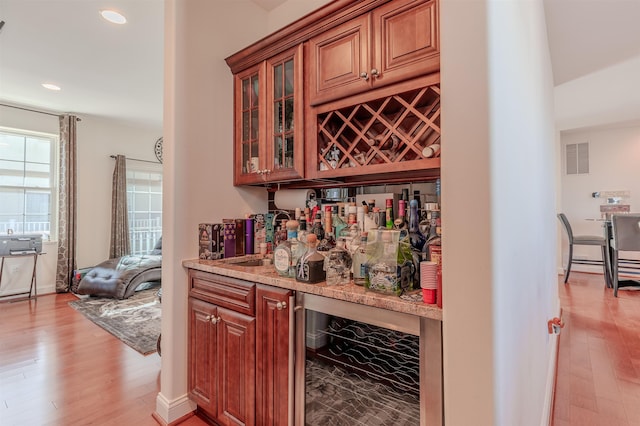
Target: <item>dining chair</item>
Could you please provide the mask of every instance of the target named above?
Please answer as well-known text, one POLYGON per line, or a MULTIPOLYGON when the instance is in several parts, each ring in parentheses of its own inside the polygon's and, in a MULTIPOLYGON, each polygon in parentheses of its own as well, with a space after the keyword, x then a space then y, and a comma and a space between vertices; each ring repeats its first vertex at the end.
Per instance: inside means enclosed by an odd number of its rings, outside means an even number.
POLYGON ((604 236, 582 235, 574 235, 570 224, 565 214, 560 212, 557 216, 563 225, 568 237, 569 243, 569 252, 567 268, 566 267, 564 282, 566 284, 569 277, 573 260, 573 245, 601 246, 603 269, 604 271, 605 283, 608 282, 609 271, 608 262, 609 257, 607 253, 606 240, 604 236))
POLYGON ((635 251, 640 252, 640 214, 616 214, 612 216, 612 232, 613 236, 612 245, 612 272, 614 296, 617 297, 619 282, 619 268, 620 258, 619 251, 635 251))

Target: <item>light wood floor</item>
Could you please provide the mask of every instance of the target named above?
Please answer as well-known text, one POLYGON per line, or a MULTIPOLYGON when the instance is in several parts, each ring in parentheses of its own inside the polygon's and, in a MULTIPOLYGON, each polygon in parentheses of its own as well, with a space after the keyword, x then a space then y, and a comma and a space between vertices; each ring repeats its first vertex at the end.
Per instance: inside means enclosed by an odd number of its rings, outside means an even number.
POLYGON ((604 287, 602 275, 572 272, 567 286, 559 279, 559 291, 565 324, 560 339, 554 418, 554 426, 579 425, 625 426, 640 425, 640 292, 624 290, 618 292, 618 298, 614 298, 611 290, 604 287))
MULTIPOLYGON (((155 409, 156 396, 160 388, 160 357, 156 354, 143 356, 88 320, 68 305, 68 301, 76 299, 72 294, 40 296, 37 300, 8 303, 0 303, 0 426, 7 426, 84 425, 158 426, 151 414, 155 409)), ((199 418, 193 417, 181 425, 190 426, 205 425, 199 418)))
MULTIPOLYGON (((80 425, 157 426, 150 414, 155 410, 155 399, 159 391, 160 359, 157 354, 142 356, 68 306, 67 302, 75 299, 71 294, 40 296, 37 301, 0 303, 0 426, 80 425)), ((558 281, 565 325, 560 340, 554 421, 555 426, 578 425, 640 425, 640 292, 620 291, 617 299, 602 284, 602 276, 573 272, 567 286, 558 281)), ((195 416, 181 424, 185 426, 201 426, 206 424, 195 416)))

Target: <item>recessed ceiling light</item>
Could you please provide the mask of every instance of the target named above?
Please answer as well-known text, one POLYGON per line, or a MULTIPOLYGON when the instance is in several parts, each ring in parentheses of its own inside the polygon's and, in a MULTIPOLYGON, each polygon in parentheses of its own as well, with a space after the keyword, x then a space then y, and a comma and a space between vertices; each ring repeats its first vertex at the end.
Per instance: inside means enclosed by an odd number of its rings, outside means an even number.
POLYGON ((60 91, 61 89, 60 87, 54 84, 48 83, 42 83, 42 85, 43 87, 53 91, 60 91))
POLYGON ((125 17, 121 14, 115 11, 111 10, 101 10, 100 13, 103 18, 108 21, 117 24, 125 24, 127 21, 125 17))

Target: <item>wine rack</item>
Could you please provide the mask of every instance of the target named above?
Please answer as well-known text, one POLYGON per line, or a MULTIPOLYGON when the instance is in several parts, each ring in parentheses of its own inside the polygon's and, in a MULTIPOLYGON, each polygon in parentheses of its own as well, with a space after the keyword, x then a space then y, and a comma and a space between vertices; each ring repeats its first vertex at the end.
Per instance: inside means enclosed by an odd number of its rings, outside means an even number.
POLYGON ((440 155, 440 84, 436 83, 389 96, 367 101, 317 114, 317 174, 327 176, 403 170, 423 168, 435 164, 423 161, 437 159, 440 155))
POLYGON ((387 385, 400 392, 409 393, 419 395, 420 386, 419 379, 419 337, 360 322, 333 317, 325 331, 329 343, 326 348, 317 352, 316 356, 326 361, 340 366, 353 373, 387 385))

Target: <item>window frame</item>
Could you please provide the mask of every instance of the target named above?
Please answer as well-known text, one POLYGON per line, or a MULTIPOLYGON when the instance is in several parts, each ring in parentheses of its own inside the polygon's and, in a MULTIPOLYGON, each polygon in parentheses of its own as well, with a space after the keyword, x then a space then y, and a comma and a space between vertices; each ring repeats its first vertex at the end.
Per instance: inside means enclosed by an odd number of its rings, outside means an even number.
POLYGON ((148 254, 154 247, 159 237, 162 237, 162 227, 163 213, 162 206, 163 186, 162 188, 163 173, 162 164, 153 162, 138 162, 129 159, 126 166, 127 172, 126 181, 127 179, 127 204, 129 227, 129 235, 131 251, 131 255, 141 255, 148 254), (133 226, 136 214, 145 213, 141 210, 136 210, 135 201, 135 194, 158 194, 150 191, 145 192, 139 191, 131 188, 130 182, 133 177, 129 174, 141 173, 156 174, 160 179, 160 210, 158 211, 149 208, 146 212, 150 221, 153 220, 150 216, 155 213, 159 213, 160 221, 160 226, 159 230, 151 226, 148 232, 154 233, 153 241, 147 237, 147 243, 148 249, 141 250, 134 245, 134 237, 136 230, 133 226))
MULTIPOLYGON (((46 139, 50 140, 49 158, 50 162, 49 179, 49 184, 47 187, 27 185, 0 185, 4 189, 14 189, 22 191, 24 205, 22 215, 22 229, 24 230, 29 222, 25 219, 30 215, 26 208, 27 198, 28 191, 37 192, 43 192, 48 193, 50 197, 49 216, 49 232, 40 231, 18 232, 13 231, 17 235, 38 234, 42 234, 44 241, 57 241, 58 237, 58 211, 59 189, 58 175, 59 167, 59 150, 60 142, 59 135, 51 133, 34 131, 3 126, 0 126, 0 133, 26 138, 32 137, 46 139)), ((26 174, 27 164, 31 163, 36 164, 45 164, 43 163, 28 162, 25 157, 22 161, 10 160, 22 163, 22 171, 26 174)))

